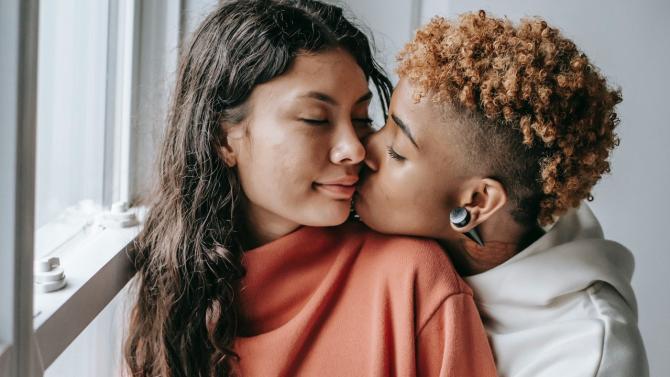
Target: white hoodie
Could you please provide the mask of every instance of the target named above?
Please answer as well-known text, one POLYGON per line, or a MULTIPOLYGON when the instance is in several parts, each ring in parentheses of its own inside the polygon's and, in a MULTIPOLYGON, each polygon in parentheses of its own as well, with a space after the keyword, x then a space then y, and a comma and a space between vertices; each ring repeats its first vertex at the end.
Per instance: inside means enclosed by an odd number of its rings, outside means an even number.
POLYGON ((585 203, 580 208, 568 212, 543 236, 527 248, 506 262, 486 272, 465 278, 472 288, 493 348, 500 377, 593 377, 648 377, 648 365, 643 344, 637 325, 637 303, 630 283, 634 267, 633 256, 626 248, 616 242, 605 240, 599 222, 585 203))

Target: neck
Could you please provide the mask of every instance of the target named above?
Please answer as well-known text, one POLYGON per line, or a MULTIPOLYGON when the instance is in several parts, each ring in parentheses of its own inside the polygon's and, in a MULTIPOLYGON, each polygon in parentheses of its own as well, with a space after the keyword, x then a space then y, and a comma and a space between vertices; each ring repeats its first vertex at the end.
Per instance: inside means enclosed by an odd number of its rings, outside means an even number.
POLYGON ((241 233, 242 246, 246 251, 258 247, 282 237, 296 230, 300 225, 245 200, 243 211, 243 215, 245 218, 244 226, 241 233))
POLYGON ((510 217, 506 219, 499 219, 491 218, 477 229, 484 242, 484 246, 480 246, 463 235, 452 231, 448 236, 439 241, 448 252, 457 270, 464 276, 470 276, 487 271, 505 262, 527 247, 542 236, 544 232, 539 226, 525 227, 519 224, 510 217))

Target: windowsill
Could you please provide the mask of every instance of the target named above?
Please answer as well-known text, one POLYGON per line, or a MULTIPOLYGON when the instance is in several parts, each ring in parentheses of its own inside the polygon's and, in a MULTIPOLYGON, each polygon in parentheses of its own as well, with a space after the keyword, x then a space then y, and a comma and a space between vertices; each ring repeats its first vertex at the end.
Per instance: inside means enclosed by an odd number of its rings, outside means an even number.
POLYGON ((103 213, 103 209, 92 200, 83 200, 76 204, 67 208, 57 217, 42 225, 36 230, 35 237, 35 260, 53 254, 57 255, 61 253, 61 248, 71 248, 72 243, 76 243, 81 239, 86 239, 87 233, 91 233, 91 229, 96 217, 103 213))
POLYGON ((78 241, 75 245, 57 253, 65 272, 67 285, 63 289, 48 293, 35 292, 34 315, 34 326, 38 352, 43 369, 47 368, 124 287, 132 277, 134 273, 126 251, 139 232, 140 225, 128 228, 107 228, 78 241))

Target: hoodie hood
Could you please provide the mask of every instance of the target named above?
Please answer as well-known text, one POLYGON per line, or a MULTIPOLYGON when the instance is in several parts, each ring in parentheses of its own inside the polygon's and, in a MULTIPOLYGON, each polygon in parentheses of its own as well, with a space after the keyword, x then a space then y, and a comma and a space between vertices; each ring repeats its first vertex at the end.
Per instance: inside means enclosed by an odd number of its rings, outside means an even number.
POLYGON ((604 239, 602 228, 588 205, 582 203, 580 207, 571 210, 563 216, 538 240, 504 263, 488 271, 465 278, 468 283, 475 291, 477 301, 482 304, 522 305, 537 306, 548 305, 562 296, 586 289, 594 283, 601 281, 607 283, 617 290, 632 310, 637 314, 637 306, 634 294, 630 284, 634 268, 634 259, 629 250, 617 242, 604 239))

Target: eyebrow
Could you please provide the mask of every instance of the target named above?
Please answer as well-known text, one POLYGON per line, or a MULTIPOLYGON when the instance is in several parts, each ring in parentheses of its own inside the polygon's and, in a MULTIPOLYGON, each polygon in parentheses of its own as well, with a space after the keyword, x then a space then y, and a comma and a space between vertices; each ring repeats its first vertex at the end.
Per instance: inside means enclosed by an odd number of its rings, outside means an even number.
POLYGON ((410 140, 414 146, 418 149, 419 149, 419 147, 414 138, 407 124, 400 119, 394 114, 391 114, 391 117, 396 124, 410 140))
MULTIPOLYGON (((320 92, 311 91, 304 95, 300 96, 301 97, 312 98, 329 104, 334 106, 338 106, 339 104, 335 99, 328 95, 320 92)), ((355 102, 355 104, 359 104, 371 99, 373 95, 372 92, 368 91, 355 102)))

